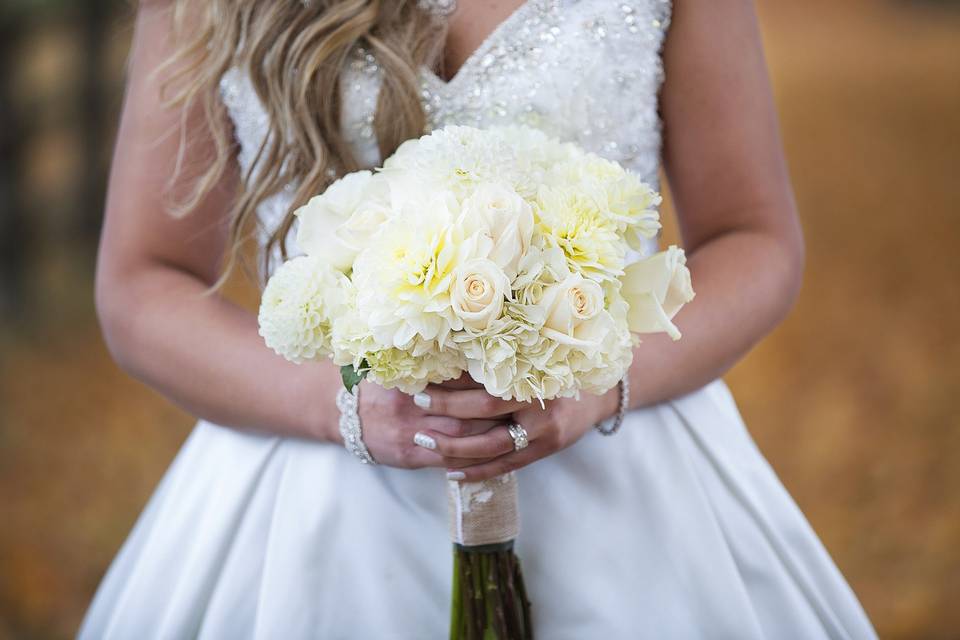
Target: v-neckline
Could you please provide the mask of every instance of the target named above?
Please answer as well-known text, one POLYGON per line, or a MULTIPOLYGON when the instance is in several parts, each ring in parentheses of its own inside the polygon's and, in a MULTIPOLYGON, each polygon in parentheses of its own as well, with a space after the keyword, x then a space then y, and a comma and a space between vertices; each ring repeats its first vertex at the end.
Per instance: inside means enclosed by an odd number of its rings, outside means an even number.
POLYGON ((433 68, 425 68, 424 70, 428 78, 432 80, 435 85, 448 88, 458 83, 461 77, 467 75, 474 66, 479 63, 495 45, 503 32, 523 17, 526 13, 538 0, 523 0, 518 6, 493 28, 474 50, 466 58, 453 75, 448 79, 443 78, 433 68))

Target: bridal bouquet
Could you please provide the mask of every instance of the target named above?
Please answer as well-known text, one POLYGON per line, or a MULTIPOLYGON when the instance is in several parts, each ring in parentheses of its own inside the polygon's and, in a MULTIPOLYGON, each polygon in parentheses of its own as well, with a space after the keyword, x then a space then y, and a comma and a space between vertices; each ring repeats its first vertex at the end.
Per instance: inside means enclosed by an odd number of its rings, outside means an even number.
MULTIPOLYGON (((675 247, 628 264, 628 249, 641 250, 642 239, 654 237, 659 229, 659 195, 619 165, 528 128, 506 127, 483 130, 455 125, 402 144, 377 172, 361 171, 344 176, 298 211, 297 245, 306 253, 281 265, 266 285, 259 314, 260 332, 269 347, 294 363, 330 357, 340 367, 348 389, 364 378, 411 394, 467 373, 496 397, 538 402, 585 393, 603 394, 615 386, 630 367, 636 334, 662 332, 681 337, 671 318, 693 295, 683 252, 675 247)), ((510 474, 485 483, 448 483, 455 562, 452 637, 530 637, 529 610, 512 542, 517 534, 516 477, 510 474)))

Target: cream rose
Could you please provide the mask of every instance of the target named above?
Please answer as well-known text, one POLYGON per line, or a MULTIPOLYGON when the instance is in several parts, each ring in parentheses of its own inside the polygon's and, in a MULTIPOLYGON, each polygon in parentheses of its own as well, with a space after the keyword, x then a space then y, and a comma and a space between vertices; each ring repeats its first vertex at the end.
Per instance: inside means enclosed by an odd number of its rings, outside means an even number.
POLYGON ((545 291, 540 304, 544 311, 546 319, 543 328, 543 334, 561 344, 574 346, 578 348, 592 350, 597 347, 603 336, 594 330, 599 326, 601 320, 606 320, 608 315, 604 310, 604 295, 601 286, 595 281, 585 278, 580 273, 573 273, 565 281, 551 286, 545 291))
POLYGON ((564 334, 572 335, 573 329, 582 322, 591 319, 603 310, 604 296, 601 286, 595 281, 585 278, 581 274, 573 273, 564 281, 551 287, 545 292, 541 304, 546 308, 546 318, 545 327, 564 334))
POLYGON ((628 266, 623 279, 622 294, 629 305, 628 322, 630 330, 635 333, 647 333, 666 332, 674 340, 680 339, 681 333, 672 320, 682 307, 693 299, 695 294, 692 288, 690 273, 687 267, 684 251, 671 245, 668 249, 628 266))
POLYGON ((465 327, 474 331, 484 331, 501 315, 504 301, 510 290, 509 280, 500 267, 490 259, 476 258, 463 263, 455 272, 451 292, 451 302, 455 316, 460 319, 465 327))
POLYGON ((463 202, 461 218, 465 228, 482 231, 491 238, 493 245, 488 257, 503 269, 509 279, 516 277, 519 262, 530 246, 534 223, 533 211, 530 205, 512 189, 495 183, 485 183, 478 186, 471 196, 463 202))

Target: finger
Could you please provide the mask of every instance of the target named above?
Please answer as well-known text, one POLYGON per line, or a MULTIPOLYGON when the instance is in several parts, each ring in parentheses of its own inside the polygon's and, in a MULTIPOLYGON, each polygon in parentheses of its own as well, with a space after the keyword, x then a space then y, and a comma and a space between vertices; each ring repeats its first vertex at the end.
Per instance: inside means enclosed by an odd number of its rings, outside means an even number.
POLYGON ((420 447, 413 446, 405 453, 404 462, 404 467, 412 469, 427 468, 459 469, 465 467, 470 467, 494 460, 494 456, 488 459, 466 458, 452 458, 444 457, 437 452, 420 447))
POLYGON ((501 426, 479 435, 460 437, 451 437, 438 432, 432 432, 425 434, 431 437, 435 446, 434 450, 443 456, 451 458, 488 459, 497 457, 513 451, 515 447, 513 439, 505 426, 501 426))
POLYGON ((448 467, 448 479, 466 482, 478 482, 486 480, 517 470, 538 460, 548 453, 543 447, 532 444, 525 449, 509 453, 488 461, 482 462, 472 466, 455 468, 448 467))
POLYGON ((442 458, 445 466, 446 470, 455 469, 453 470, 476 466, 491 461, 497 458, 491 458, 486 460, 473 458, 442 458))
POLYGON ((441 455, 432 450, 417 446, 411 445, 402 452, 402 467, 412 469, 416 469, 430 467, 445 467, 447 460, 441 455))
POLYGON ((510 414, 526 406, 525 402, 503 400, 492 396, 482 389, 454 390, 433 386, 415 396, 414 403, 430 415, 440 415, 465 419, 493 418, 510 414))
POLYGON ((437 432, 452 437, 462 437, 482 434, 499 425, 503 421, 486 419, 472 420, 467 420, 442 416, 424 416, 420 432, 437 432))

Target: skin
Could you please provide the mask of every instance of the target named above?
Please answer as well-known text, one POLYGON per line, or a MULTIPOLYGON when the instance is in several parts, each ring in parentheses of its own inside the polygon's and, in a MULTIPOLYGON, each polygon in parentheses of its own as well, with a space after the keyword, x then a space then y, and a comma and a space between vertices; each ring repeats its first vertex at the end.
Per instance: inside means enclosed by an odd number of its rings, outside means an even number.
MULTIPOLYGON (((144 2, 138 11, 127 93, 113 165, 97 272, 97 307, 107 345, 120 366, 196 416, 230 427, 340 444, 333 390, 340 386, 339 372, 328 362, 293 366, 267 349, 258 335, 255 316, 216 294, 204 294, 217 277, 227 241, 226 217, 239 177, 235 166, 197 210, 182 219, 169 216, 164 194, 179 151, 179 114, 160 108, 159 84, 151 72, 170 55, 170 36, 163 2, 144 2)), ((646 337, 635 355, 631 378, 632 407, 649 406, 697 389, 721 375, 784 318, 798 293, 803 265, 803 243, 780 141, 755 15, 750 1, 677 0, 664 53, 667 80, 660 96, 664 125, 664 161, 697 296, 674 320, 685 336, 679 343, 661 335, 646 337)), ((497 400, 464 379, 428 388, 430 409, 419 408, 408 395, 364 383, 360 392, 365 444, 380 464, 412 469, 433 466, 451 469, 473 482, 518 469, 572 445, 597 422, 616 413, 618 392, 547 402, 545 406, 497 400), (503 424, 514 419, 528 430, 531 446, 517 453, 503 424), (418 430, 436 440, 434 451, 412 443, 418 430)), ((444 69, 449 78, 492 29, 520 5, 518 0, 463 2, 451 19, 444 69)), ((212 153, 199 113, 185 114, 192 158, 212 153)))

